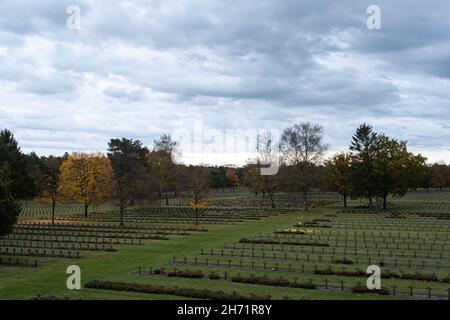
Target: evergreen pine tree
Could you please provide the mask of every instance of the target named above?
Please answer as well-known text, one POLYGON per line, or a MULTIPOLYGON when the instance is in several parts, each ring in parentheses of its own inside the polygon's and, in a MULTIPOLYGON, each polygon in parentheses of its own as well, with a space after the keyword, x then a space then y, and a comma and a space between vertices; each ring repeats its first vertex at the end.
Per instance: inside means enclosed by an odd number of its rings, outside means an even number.
POLYGON ((0 171, 0 236, 6 235, 12 232, 13 227, 16 222, 19 215, 21 211, 21 207, 14 199, 10 191, 11 181, 11 170, 9 165, 6 161, 0 171))

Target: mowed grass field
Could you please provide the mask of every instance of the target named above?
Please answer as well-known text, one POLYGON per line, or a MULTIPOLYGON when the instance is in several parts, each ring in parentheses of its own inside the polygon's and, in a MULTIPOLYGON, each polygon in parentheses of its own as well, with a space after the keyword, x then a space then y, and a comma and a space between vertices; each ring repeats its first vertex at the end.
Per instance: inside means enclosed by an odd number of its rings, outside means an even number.
MULTIPOLYGON (((367 266, 366 258, 373 255, 383 258, 390 272, 436 274, 439 280, 446 278, 449 273, 448 219, 438 220, 434 217, 424 218, 424 228, 416 221, 421 221, 412 208, 414 203, 428 200, 421 193, 419 201, 412 196, 411 205, 401 211, 402 218, 381 217, 383 222, 392 223, 393 228, 378 227, 363 229, 361 224, 364 219, 374 217, 373 213, 358 212, 354 215, 342 213, 340 203, 322 205, 305 212, 300 209, 291 209, 280 214, 264 214, 258 217, 259 211, 254 209, 238 214, 232 210, 206 215, 201 226, 209 231, 167 235, 168 240, 142 239, 139 245, 128 245, 126 241, 113 244, 115 252, 82 250, 80 259, 68 259, 50 256, 47 248, 46 257, 27 257, 31 260, 39 260, 38 268, 0 265, 0 299, 31 299, 38 295, 90 299, 187 299, 179 296, 82 288, 78 290, 71 291, 66 288, 66 268, 71 265, 79 265, 83 285, 94 280, 146 284, 167 287, 183 287, 204 290, 231 292, 235 290, 243 295, 269 296, 273 299, 426 299, 429 287, 432 291, 430 299, 446 299, 445 291, 450 285, 442 281, 429 281, 402 279, 383 279, 382 285, 388 287, 395 284, 403 294, 387 295, 354 293, 349 289, 361 283, 365 284, 366 276, 355 277, 314 274, 313 268, 324 269, 328 268, 354 270, 367 266), (270 250, 270 244, 255 244, 256 249, 248 247, 245 252, 239 249, 242 238, 279 241, 284 237, 305 241, 328 242, 331 247, 309 252, 311 246, 290 246, 289 251, 276 245, 270 250), (243 277, 266 276, 273 279, 281 277, 292 281, 317 283, 316 289, 231 282, 230 278, 238 274, 243 277), (206 275, 202 280, 153 274, 148 272, 163 268, 169 271, 184 270, 200 270, 206 275), (323 225, 307 227, 311 234, 304 235, 278 234, 273 232, 291 229, 298 223, 300 215, 303 221, 324 220, 323 225), (192 262, 195 257, 204 262, 206 253, 216 249, 209 261, 221 260, 222 265, 196 265, 192 262), (218 254, 217 250, 232 248, 231 244, 238 247, 231 257, 218 254), (229 279, 208 280, 209 273, 224 274, 229 273, 229 279), (347 237, 358 231, 357 239, 365 231, 366 241, 353 241, 347 237), (286 270, 288 261, 300 268, 300 263, 304 265, 305 271, 286 270), (256 268, 238 267, 240 260, 246 262, 255 261, 256 268), (345 258, 352 261, 353 265, 334 264, 334 259, 345 258), (339 282, 345 280, 345 290, 339 290, 339 282), (330 288, 325 288, 322 283, 325 279, 330 281, 330 288), (377 237, 388 239, 382 243, 375 244, 377 237), (395 247, 395 237, 399 237, 400 248, 395 247), (267 270, 262 269, 263 260, 269 264, 267 270), (258 253, 260 258, 250 257, 252 251, 258 253), (428 249, 427 244, 436 247, 436 252, 428 249), (260 252, 269 252, 267 257, 261 258, 260 252), (193 263, 183 264, 184 257, 193 263), (411 285, 415 293, 408 295, 411 285), (141 269, 141 274, 136 273, 139 265, 141 269), (293 258, 295 251, 300 257, 293 258), (371 232, 375 232, 374 237, 369 237, 371 232), (273 251, 278 256, 272 257, 273 251), (407 265, 412 259, 412 266, 407 265), (279 269, 274 269, 274 262, 279 269), (365 251, 368 242, 369 250, 365 251)), ((48 247, 55 237, 67 232, 68 236, 60 238, 57 242, 86 241, 91 246, 97 245, 98 240, 141 237, 131 232, 124 234, 99 232, 88 233, 79 229, 88 229, 81 224, 79 228, 44 231, 37 227, 31 234, 24 229, 12 239, 2 241, 0 255, 5 259, 18 257, 23 260, 22 254, 7 255, 6 248, 12 251, 12 245, 17 241, 16 249, 30 247, 33 240, 48 247)), ((130 212, 128 226, 156 227, 198 228, 192 224, 147 222, 143 224, 137 223, 143 215, 150 219, 151 214, 130 212)), ((61 225, 82 223, 96 225, 117 226, 104 214, 99 221, 57 221, 61 225)), ((358 202, 350 202, 351 206, 359 206, 358 202)), ((170 211, 161 213, 154 214, 171 215, 170 211)), ((175 215, 181 210, 173 209, 175 215)), ((439 209, 446 208, 442 204, 439 209)))

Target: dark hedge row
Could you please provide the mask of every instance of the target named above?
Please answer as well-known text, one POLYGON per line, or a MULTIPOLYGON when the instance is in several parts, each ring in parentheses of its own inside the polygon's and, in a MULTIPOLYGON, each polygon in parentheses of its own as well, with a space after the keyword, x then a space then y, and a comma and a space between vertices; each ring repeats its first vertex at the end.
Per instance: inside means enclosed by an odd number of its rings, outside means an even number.
POLYGON ((321 269, 316 269, 315 271, 314 269, 314 274, 321 275, 336 275, 341 276, 356 277, 360 277, 368 275, 365 272, 361 271, 350 271, 344 270, 346 271, 341 271, 329 269, 319 270, 321 269))
POLYGON ((67 299, 63 299, 59 297, 51 295, 49 296, 43 296, 39 294, 29 300, 49 301, 56 301, 69 300, 67 299))
POLYGON ((290 240, 282 241, 271 240, 259 239, 254 239, 242 238, 239 242, 239 243, 248 244, 264 244, 285 245, 291 245, 308 246, 312 246, 327 247, 331 246, 327 243, 309 242, 303 242, 290 240))
POLYGON ((378 294, 385 295, 389 295, 390 293, 390 291, 389 290, 385 288, 377 289, 368 289, 367 287, 363 286, 356 286, 352 288, 352 292, 355 293, 363 294, 366 293, 378 294))
POLYGON ((147 284, 127 283, 95 280, 85 284, 85 288, 108 290, 133 292, 169 295, 200 299, 221 300, 265 300, 268 298, 255 295, 242 295, 235 291, 232 293, 226 293, 221 290, 217 291, 213 291, 206 289, 185 288, 175 287, 172 288, 163 286, 158 286, 147 284))
POLYGON ((213 272, 209 275, 209 279, 212 280, 220 280, 221 278, 222 277, 218 274, 213 272))
POLYGON ((170 277, 193 278, 203 278, 204 276, 204 275, 201 270, 197 271, 194 271, 186 270, 184 271, 173 271, 168 273, 167 276, 170 277))
POLYGON ((298 229, 294 230, 283 230, 273 232, 276 234, 292 234, 305 235, 306 233, 306 231, 298 229))
POLYGON ((308 289, 317 289, 316 285, 312 283, 302 283, 292 282, 286 279, 282 278, 272 279, 274 278, 260 277, 244 277, 236 276, 231 278, 231 282, 251 284, 264 285, 272 286, 287 287, 299 288, 308 289))
MULTIPOLYGON (((279 278, 257 277, 253 276, 249 277, 236 276, 229 279, 233 282, 240 283, 255 284, 273 286, 288 287, 297 288, 312 289, 316 289, 317 287, 314 283, 302 283, 292 282, 288 280, 283 278, 279 278)), ((204 274, 200 270, 196 271, 188 270, 182 271, 176 271, 168 272, 167 276, 171 277, 192 278, 204 278, 204 274)), ((220 275, 212 271, 208 278, 211 280, 221 280, 222 278, 220 275)), ((153 272, 155 274, 162 275, 161 270, 158 269, 153 272)))
POLYGON ((329 225, 324 225, 314 222, 307 222, 302 225, 298 225, 301 226, 309 228, 333 228, 333 226, 329 225))
MULTIPOLYGON (((382 278, 387 279, 393 279, 414 280, 430 282, 439 282, 450 283, 450 276, 446 277, 442 279, 438 279, 435 274, 407 273, 400 274, 394 272, 386 271, 382 273, 382 278)), ((353 271, 341 271, 329 269, 319 270, 321 269, 317 269, 313 272, 318 275, 333 275, 353 277, 365 277, 368 275, 361 270, 353 271)))
POLYGON ((348 265, 353 264, 353 261, 348 259, 336 259, 334 262, 337 264, 343 264, 348 265))

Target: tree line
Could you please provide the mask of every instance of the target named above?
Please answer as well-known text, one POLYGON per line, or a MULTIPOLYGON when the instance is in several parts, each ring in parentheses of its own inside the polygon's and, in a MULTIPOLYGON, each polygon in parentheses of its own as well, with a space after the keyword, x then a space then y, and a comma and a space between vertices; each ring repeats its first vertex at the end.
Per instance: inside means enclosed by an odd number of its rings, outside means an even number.
POLYGON ((156 194, 159 199, 165 199, 165 203, 169 206, 169 197, 179 197, 181 192, 189 192, 192 199, 192 206, 196 214, 200 214, 204 198, 212 187, 217 190, 228 188, 234 189, 239 183, 240 179, 238 175, 243 173, 238 169, 222 167, 183 166, 173 163, 172 158, 178 144, 165 134, 155 141, 152 149, 147 148, 138 140, 122 138, 109 140, 107 154, 95 153, 66 153, 62 156, 38 156, 34 153, 24 154, 19 147, 17 141, 9 130, 1 130, 0 135, 1 198, 16 209, 12 211, 6 204, 2 210, 2 226, 4 216, 17 217, 21 209, 13 199, 38 199, 48 202, 52 208, 52 223, 55 223, 55 209, 58 202, 75 200, 83 204, 85 217, 87 216, 90 208, 103 201, 112 199, 118 201, 121 225, 124 223, 124 211, 141 199, 151 199, 156 194))
POLYGON ((383 207, 387 208, 387 197, 392 194, 402 196, 409 190, 420 188, 442 188, 450 186, 450 166, 440 164, 428 165, 425 157, 408 152, 407 143, 373 131, 373 126, 364 123, 356 130, 347 152, 341 152, 325 160, 326 146, 323 142, 323 127, 310 123, 301 123, 285 129, 278 143, 268 134, 258 136, 257 143, 258 158, 255 164, 249 164, 241 168, 190 166, 176 164, 172 160, 178 146, 167 133, 155 140, 152 150, 145 146, 138 140, 123 138, 109 140, 107 154, 93 153, 67 153, 62 156, 38 156, 34 153, 26 154, 22 152, 12 133, 7 130, 0 131, 0 186, 1 232, 6 233, 19 215, 20 207, 14 199, 40 198, 51 203, 53 224, 55 219, 55 207, 59 201, 76 200, 84 205, 84 214, 88 215, 90 208, 103 200, 112 199, 118 201, 121 224, 124 224, 124 211, 139 200, 152 198, 155 194, 168 206, 170 197, 178 197, 183 192, 189 193, 190 203, 198 223, 198 217, 206 206, 206 199, 212 189, 218 192, 227 188, 233 189, 239 185, 247 186, 257 195, 267 196, 272 207, 276 207, 275 192, 290 192, 302 195, 305 211, 309 209, 311 191, 317 189, 337 192, 343 196, 345 206, 348 198, 366 198, 371 206, 375 200, 383 200, 383 207), (278 175, 261 175, 260 170, 275 161, 280 164, 278 175))
POLYGON ((245 173, 244 184, 252 189, 255 194, 261 193, 269 199, 272 207, 275 207, 274 194, 279 191, 288 191, 303 195, 304 208, 308 211, 309 203, 308 196, 312 190, 324 190, 336 192, 343 196, 345 207, 348 198, 359 199, 363 198, 368 200, 368 205, 373 206, 375 200, 380 200, 384 209, 387 208, 388 195, 403 196, 410 190, 450 187, 450 166, 439 164, 429 165, 426 158, 408 151, 407 142, 394 139, 382 133, 375 132, 372 126, 365 123, 359 126, 352 138, 347 152, 339 152, 326 160, 324 155, 327 148, 323 143, 323 130, 321 126, 308 123, 300 123, 284 130, 278 148, 281 154, 276 153, 277 146, 270 135, 259 137, 258 142, 258 150, 259 154, 257 164, 245 166, 245 173), (261 168, 274 161, 278 161, 281 165, 278 174, 273 176, 264 176, 259 174, 261 168))

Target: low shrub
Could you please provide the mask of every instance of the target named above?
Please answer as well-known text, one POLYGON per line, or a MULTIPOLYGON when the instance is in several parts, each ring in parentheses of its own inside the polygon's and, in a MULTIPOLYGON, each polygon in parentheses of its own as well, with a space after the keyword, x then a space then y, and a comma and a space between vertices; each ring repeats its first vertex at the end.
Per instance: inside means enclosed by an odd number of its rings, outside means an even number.
POLYGON ((311 283, 291 283, 291 287, 295 288, 310 289, 317 289, 317 286, 315 284, 311 283))
MULTIPOLYGON (((413 280, 433 282, 439 282, 450 283, 450 276, 443 278, 439 280, 434 274, 422 274, 418 273, 412 274, 400 274, 393 272, 387 270, 387 271, 382 272, 382 277, 386 279, 396 279, 413 280)), ((335 275, 353 277, 365 277, 367 274, 361 270, 354 271, 325 269, 321 270, 319 269, 314 270, 314 274, 321 275, 335 275)))
POLYGON ((438 279, 437 276, 433 274, 422 274, 418 273, 410 274, 406 273, 401 275, 401 279, 413 280, 426 281, 434 282, 439 280, 438 279))
POLYGON ((297 229, 290 229, 286 230, 276 231, 273 233, 282 234, 299 234, 303 235, 307 233, 306 232, 305 230, 297 229))
POLYGON ((184 271, 177 271, 169 272, 167 275, 170 277, 193 278, 202 278, 204 277, 203 273, 199 270, 200 271, 192 271, 186 270, 184 271))
POLYGON ((389 271, 385 271, 383 272, 382 273, 382 277, 388 279, 394 278, 392 279, 398 279, 402 277, 397 273, 389 271))
POLYGON ((387 288, 375 289, 370 289, 364 286, 360 285, 352 288, 352 292, 355 293, 363 294, 368 293, 378 294, 385 295, 389 295, 390 293, 388 289, 387 288))
POLYGON ((221 279, 220 275, 216 274, 217 273, 212 273, 209 275, 209 279, 212 280, 219 280, 221 279))
POLYGON ((354 271, 350 271, 344 270, 340 271, 327 269, 322 270, 318 269, 317 268, 314 272, 314 274, 321 275, 335 275, 353 277, 357 277, 366 276, 366 273, 360 270, 354 271))
POLYGON ((281 244, 286 245, 291 245, 308 246, 314 246, 323 247, 327 247, 331 246, 327 243, 309 242, 290 241, 288 241, 290 240, 281 242, 281 244))
POLYGON ((256 239, 252 239, 244 238, 239 241, 241 243, 247 243, 264 244, 279 244, 279 242, 274 240, 270 240, 256 239))
POLYGON ((262 296, 252 295, 254 296, 245 296, 236 292, 228 293, 221 291, 213 291, 206 289, 184 288, 175 287, 173 288, 162 286, 158 286, 147 284, 128 283, 94 280, 85 285, 86 288, 107 290, 121 291, 145 293, 160 294, 171 295, 192 298, 200 299, 223 300, 265 300, 266 298, 262 296))
POLYGON ((316 246, 327 247, 331 246, 327 243, 309 242, 303 242, 292 240, 280 241, 272 240, 256 239, 252 239, 244 238, 239 241, 241 243, 267 244, 271 244, 288 245, 310 246, 316 246))
POLYGON ((52 295, 48 296, 42 296, 39 294, 29 300, 49 301, 53 301, 52 300, 56 301, 61 300, 65 300, 63 299, 52 295))
POLYGON ((284 287, 288 287, 290 286, 290 282, 287 280, 282 278, 276 279, 265 278, 263 277, 264 278, 260 278, 257 280, 257 284, 263 285, 276 286, 284 287))
POLYGON ((254 284, 271 286, 286 287, 298 288, 311 289, 317 289, 316 285, 312 283, 293 283, 286 279, 282 278, 255 277, 246 277, 236 276, 231 278, 232 283, 233 282, 239 283, 254 284))
POLYGON ((313 222, 333 222, 329 219, 326 219, 321 218, 317 219, 314 219, 313 222))
POLYGON ((337 264, 343 264, 348 265, 353 264, 353 261, 348 259, 336 259, 335 262, 337 264))

